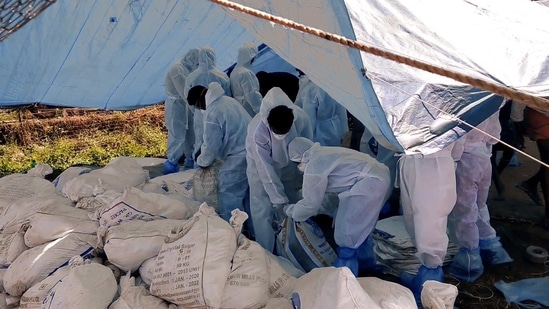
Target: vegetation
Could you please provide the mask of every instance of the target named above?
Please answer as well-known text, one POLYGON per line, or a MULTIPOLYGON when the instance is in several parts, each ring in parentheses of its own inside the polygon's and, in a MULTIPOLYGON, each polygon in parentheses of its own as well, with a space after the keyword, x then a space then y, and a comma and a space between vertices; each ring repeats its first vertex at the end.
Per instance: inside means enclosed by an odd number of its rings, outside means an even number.
POLYGON ((51 166, 56 174, 71 166, 78 165, 89 165, 104 166, 113 159, 120 156, 151 157, 164 157, 166 152, 166 143, 167 135, 163 120, 163 106, 156 106, 136 111, 124 112, 91 111, 83 114, 73 115, 62 114, 40 119, 25 117, 11 111, 0 112, 2 121, 0 128, 4 140, 0 142, 0 177, 10 174, 25 172, 36 164, 47 164, 51 166), (17 116, 18 120, 7 117, 10 113, 17 116))

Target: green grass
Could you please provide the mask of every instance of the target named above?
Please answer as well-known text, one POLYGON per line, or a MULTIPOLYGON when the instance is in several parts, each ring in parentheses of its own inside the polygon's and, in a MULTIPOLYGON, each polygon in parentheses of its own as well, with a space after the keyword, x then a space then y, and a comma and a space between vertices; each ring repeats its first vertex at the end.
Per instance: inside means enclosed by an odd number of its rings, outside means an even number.
POLYGON ((76 137, 68 138, 62 138, 47 142, 35 143, 30 146, 20 146, 14 143, 0 145, 0 177, 15 173, 23 173, 30 169, 34 164, 49 164, 57 174, 69 167, 75 165, 94 165, 102 167, 115 158, 121 156, 148 157, 165 157, 167 134, 160 127, 148 126, 137 126, 130 132, 112 132, 98 131, 87 133, 82 133, 76 137))

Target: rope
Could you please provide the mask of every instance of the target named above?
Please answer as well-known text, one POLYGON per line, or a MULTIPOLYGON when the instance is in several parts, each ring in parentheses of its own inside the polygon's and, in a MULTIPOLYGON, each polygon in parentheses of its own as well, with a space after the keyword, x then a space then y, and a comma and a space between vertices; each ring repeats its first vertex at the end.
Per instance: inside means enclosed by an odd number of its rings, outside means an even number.
POLYGON ((304 25, 291 20, 270 14, 242 5, 226 0, 209 0, 212 2, 231 9, 291 28, 334 42, 391 60, 426 71, 453 79, 460 82, 518 101, 532 108, 542 111, 549 112, 549 100, 539 97, 534 96, 526 92, 473 77, 457 72, 432 65, 419 60, 411 59, 401 55, 364 44, 339 35, 334 34, 315 28, 304 25))

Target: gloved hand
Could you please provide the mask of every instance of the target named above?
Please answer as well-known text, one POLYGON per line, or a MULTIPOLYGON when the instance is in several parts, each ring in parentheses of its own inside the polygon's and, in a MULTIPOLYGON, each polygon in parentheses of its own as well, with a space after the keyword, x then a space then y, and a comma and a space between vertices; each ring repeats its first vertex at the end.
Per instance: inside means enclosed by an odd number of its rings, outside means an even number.
POLYGON ((315 209, 311 209, 306 205, 299 203, 297 204, 291 204, 286 207, 285 212, 287 216, 292 218, 296 221, 298 222, 302 222, 307 220, 312 217, 318 214, 318 213, 315 209))
POLYGON ((284 210, 287 205, 288 204, 273 204, 274 212, 274 222, 276 226, 280 226, 286 217, 286 213, 285 215, 284 210))
POLYGON ((284 207, 284 211, 287 216, 291 218, 292 218, 295 206, 295 204, 289 204, 284 207))

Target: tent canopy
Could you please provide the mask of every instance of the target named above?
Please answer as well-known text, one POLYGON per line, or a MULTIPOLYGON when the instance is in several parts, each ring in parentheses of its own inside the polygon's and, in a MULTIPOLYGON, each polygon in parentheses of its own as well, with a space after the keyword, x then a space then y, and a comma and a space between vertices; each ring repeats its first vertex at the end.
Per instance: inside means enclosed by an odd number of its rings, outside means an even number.
MULTIPOLYGON (((163 101, 165 97, 163 82, 165 73, 172 62, 183 55, 189 48, 209 45, 217 52, 219 69, 228 68, 235 61, 238 48, 243 42, 265 43, 290 66, 298 67, 360 120, 380 143, 397 151, 430 153, 442 148, 469 130, 468 125, 444 126, 448 113, 474 126, 497 110, 503 98, 484 90, 332 42, 206 1, 140 0, 118 1, 89 1, 59 0, 32 21, 0 43, 0 107, 37 102, 48 105, 119 110, 135 109, 163 101)), ((540 97, 549 97, 548 67, 549 43, 548 8, 525 0, 444 0, 375 0, 367 1, 345 0, 238 0, 234 2, 414 59, 440 67, 448 68, 475 78, 519 89, 540 97)))

